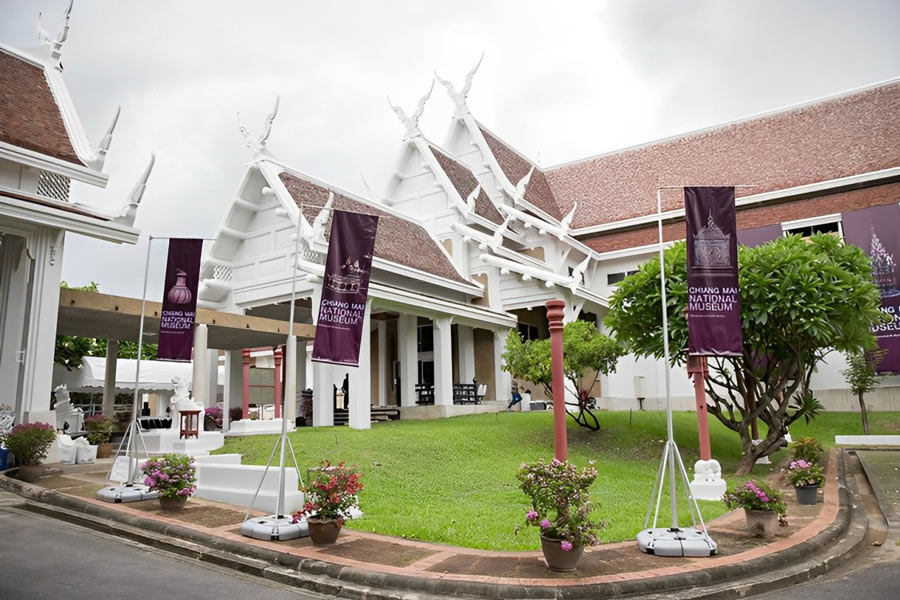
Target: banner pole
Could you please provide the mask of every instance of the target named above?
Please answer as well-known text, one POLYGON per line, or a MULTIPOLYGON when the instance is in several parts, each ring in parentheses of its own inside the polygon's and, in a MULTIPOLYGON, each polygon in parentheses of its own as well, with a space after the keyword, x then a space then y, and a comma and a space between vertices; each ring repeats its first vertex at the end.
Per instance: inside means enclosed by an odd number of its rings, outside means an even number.
POLYGON ((127 454, 129 458, 129 475, 128 484, 133 483, 136 472, 136 465, 131 462, 134 445, 135 435, 139 426, 138 420, 139 408, 139 394, 140 368, 141 364, 147 290, 148 282, 149 267, 153 237, 149 235, 145 262, 144 279, 142 294, 141 311, 137 351, 135 382, 135 388, 133 402, 133 409, 131 426, 133 430, 129 438, 127 454))

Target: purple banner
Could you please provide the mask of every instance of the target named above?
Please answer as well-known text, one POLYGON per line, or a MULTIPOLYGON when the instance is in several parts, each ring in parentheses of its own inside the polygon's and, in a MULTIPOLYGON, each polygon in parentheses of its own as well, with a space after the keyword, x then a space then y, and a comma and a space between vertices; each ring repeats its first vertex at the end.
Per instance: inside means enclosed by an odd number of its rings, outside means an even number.
POLYGON ((733 356, 742 354, 742 342, 738 277, 735 201, 734 187, 685 187, 684 191, 687 233, 687 262, 689 355, 720 355, 733 356))
POLYGON ((754 247, 759 246, 779 238, 783 236, 782 228, 780 224, 773 224, 759 227, 737 230, 737 240, 738 244, 748 247, 754 247))
POLYGON ((842 214, 842 227, 845 241, 859 247, 869 256, 872 266, 872 277, 882 296, 882 310, 893 317, 893 322, 874 326, 872 330, 881 348, 888 351, 878 368, 879 372, 900 373, 900 280, 898 280, 897 259, 900 255, 900 207, 895 203, 887 205, 871 207, 842 214))
POLYGON ((334 210, 332 216, 331 231, 312 357, 314 361, 357 366, 366 306, 369 281, 378 223, 378 216, 334 210))
POLYGON ((169 239, 169 246, 158 342, 158 358, 177 361, 190 361, 192 356, 193 338, 193 328, 195 317, 200 264, 203 240, 195 239, 169 239))

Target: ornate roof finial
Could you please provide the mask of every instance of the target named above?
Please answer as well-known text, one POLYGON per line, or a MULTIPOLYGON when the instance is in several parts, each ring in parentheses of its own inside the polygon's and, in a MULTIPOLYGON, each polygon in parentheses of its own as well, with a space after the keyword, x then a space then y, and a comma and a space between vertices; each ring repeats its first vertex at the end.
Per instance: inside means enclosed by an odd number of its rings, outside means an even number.
POLYGON ((68 36, 70 15, 74 4, 74 0, 70 0, 69 5, 65 13, 65 21, 62 30, 53 39, 48 32, 42 27, 41 22, 42 12, 39 11, 37 29, 38 27, 38 37, 42 45, 46 45, 50 47, 50 57, 52 62, 52 66, 59 71, 64 70, 61 61, 61 55, 62 47, 68 36))
POLYGON ((424 111, 425 104, 433 90, 434 80, 432 80, 428 92, 418 100, 416 111, 409 117, 403 109, 393 104, 388 95, 388 104, 398 117, 401 122, 405 127, 404 137, 404 141, 413 138, 421 136, 422 134, 418 127, 418 121, 424 111))
POLYGON ((275 103, 273 109, 264 122, 264 129, 263 134, 256 138, 251 134, 249 130, 240 124, 240 113, 237 114, 237 121, 239 130, 245 141, 247 148, 251 150, 254 159, 264 155, 271 156, 267 149, 266 144, 268 138, 271 132, 274 120, 278 112, 280 100, 280 96, 276 96, 275 103))
POLYGON ((99 143, 96 153, 96 159, 93 164, 94 168, 98 170, 102 170, 111 144, 112 139, 121 111, 121 106, 119 106, 107 131, 99 143))
POLYGON ((151 153, 150 160, 144 172, 135 185, 131 192, 127 203, 123 208, 119 216, 114 219, 117 222, 132 226, 136 217, 137 210, 147 186, 147 183, 155 163, 155 154, 151 153))
POLYGON ((527 186, 535 169, 533 165, 528 172, 516 185, 513 197, 514 204, 518 205, 523 201, 527 186))
POLYGON ((470 112, 466 102, 467 95, 471 88, 473 78, 479 67, 484 57, 483 51, 476 65, 467 73, 462 87, 458 92, 449 80, 442 79, 435 71, 435 77, 446 89, 448 94, 455 104, 455 110, 453 118, 457 119, 461 118, 470 112))
POLYGON ((575 202, 572 208, 561 220, 558 234, 558 238, 562 240, 564 236, 568 234, 576 211, 578 206, 577 202, 575 202))

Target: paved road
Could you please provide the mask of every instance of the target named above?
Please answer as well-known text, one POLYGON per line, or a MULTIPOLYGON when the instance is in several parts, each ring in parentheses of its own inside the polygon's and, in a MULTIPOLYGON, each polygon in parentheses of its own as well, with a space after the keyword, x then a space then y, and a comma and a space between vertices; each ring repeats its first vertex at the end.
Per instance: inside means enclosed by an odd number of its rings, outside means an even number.
POLYGON ((87 600, 129 598, 163 599, 186 598, 201 600, 224 600, 234 598, 264 598, 268 600, 321 600, 322 596, 297 592, 290 588, 157 551, 59 521, 3 507, 12 502, 0 503, 0 597, 4 600, 87 600))

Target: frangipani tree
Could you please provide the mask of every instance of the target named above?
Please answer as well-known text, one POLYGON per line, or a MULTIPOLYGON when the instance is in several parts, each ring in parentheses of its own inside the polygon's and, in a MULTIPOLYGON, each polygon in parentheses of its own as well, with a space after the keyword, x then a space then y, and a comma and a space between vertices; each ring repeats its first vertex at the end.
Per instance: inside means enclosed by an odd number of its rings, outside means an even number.
MULTIPOLYGON (((787 426, 801 417, 812 415, 821 408, 809 392, 809 380, 823 356, 831 350, 855 352, 874 347, 875 341, 869 327, 883 320, 878 290, 872 282, 869 260, 861 250, 830 235, 817 235, 807 238, 788 236, 755 248, 739 247, 739 276, 743 347, 741 357, 710 357, 706 390, 709 397, 708 411, 741 436, 744 452, 737 473, 749 473, 757 459, 782 447, 787 426), (758 418, 768 425, 768 435, 757 445, 752 444, 750 422, 758 418)), ((611 299, 606 323, 628 350, 640 356, 663 357, 663 342, 658 259, 652 259, 635 274, 623 280, 611 299)), ((686 318, 687 292, 685 243, 680 242, 665 253, 670 348, 686 349, 688 334, 686 318)), ((673 364, 684 364, 684 352, 674 351, 673 364)))

